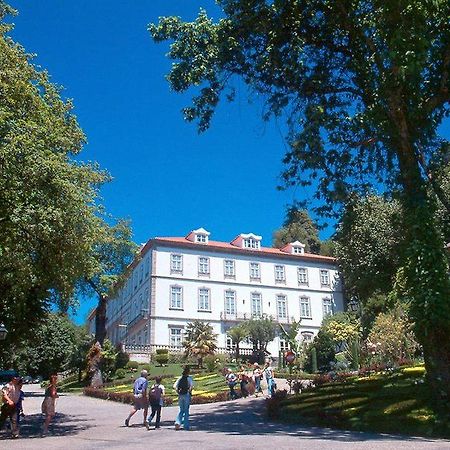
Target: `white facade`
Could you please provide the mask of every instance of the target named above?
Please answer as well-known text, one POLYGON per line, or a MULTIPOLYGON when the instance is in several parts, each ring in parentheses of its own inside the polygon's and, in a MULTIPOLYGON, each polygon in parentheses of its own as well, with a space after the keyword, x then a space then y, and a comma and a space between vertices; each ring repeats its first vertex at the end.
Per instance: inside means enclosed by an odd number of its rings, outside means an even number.
MULTIPOLYGON (((130 266, 128 279, 116 297, 109 300, 107 310, 107 334, 114 344, 121 342, 130 345, 159 345, 176 347, 181 345, 184 329, 189 321, 199 319, 210 323, 218 335, 218 347, 229 347, 226 332, 232 326, 244 320, 263 315, 271 316, 277 322, 285 324, 301 318, 302 322, 301 332, 304 339, 311 339, 318 331, 324 316, 344 309, 342 287, 334 258, 304 253, 304 245, 296 241, 280 249, 261 247, 261 237, 253 234, 241 234, 229 243, 210 241, 208 232, 201 228, 190 233, 184 238, 156 238, 151 240, 142 248, 140 258, 130 266)), ((285 344, 277 337, 269 346, 268 350, 276 357, 285 344)))

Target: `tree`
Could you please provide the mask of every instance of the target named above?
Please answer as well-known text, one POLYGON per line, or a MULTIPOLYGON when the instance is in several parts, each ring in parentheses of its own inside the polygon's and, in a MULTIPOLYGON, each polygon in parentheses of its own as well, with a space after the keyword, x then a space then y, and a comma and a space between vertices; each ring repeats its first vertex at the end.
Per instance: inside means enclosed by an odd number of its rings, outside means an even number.
POLYGON ((330 368, 331 363, 335 362, 336 346, 332 336, 322 328, 321 328, 314 338, 313 342, 306 350, 306 358, 305 371, 312 373, 317 372, 317 368, 322 371, 331 369, 330 368), (316 361, 314 361, 314 353, 316 353, 315 357, 316 361))
POLYGON ((85 138, 72 111, 72 101, 61 98, 61 89, 49 82, 49 75, 33 64, 32 57, 7 35, 12 27, 5 22, 7 15, 15 12, 0 0, 0 197, 0 302, 1 320, 9 330, 5 345, 1 346, 0 355, 6 365, 11 355, 2 351, 27 336, 34 336, 34 329, 45 317, 52 304, 65 311, 74 304, 74 288, 78 280, 92 269, 93 263, 90 252, 100 226, 102 210, 98 195, 99 187, 109 179, 109 175, 100 169, 96 163, 83 163, 79 157, 85 138))
POLYGON ((450 411, 450 315, 450 281, 448 277, 448 261, 442 236, 435 220, 436 203, 441 202, 450 212, 450 204, 435 176, 436 170, 445 163, 448 143, 440 134, 440 125, 449 112, 450 96, 450 3, 446 0, 427 2, 412 0, 393 2, 333 0, 286 0, 218 0, 224 16, 215 23, 202 9, 195 22, 187 23, 176 17, 161 18, 159 24, 150 24, 149 30, 155 42, 173 40, 168 56, 175 61, 167 78, 173 90, 183 92, 192 86, 198 90, 191 106, 184 109, 185 120, 197 121, 200 131, 207 130, 221 95, 233 99, 233 84, 238 76, 250 87, 250 91, 266 99, 265 117, 286 115, 289 128, 288 141, 290 148, 284 159, 286 168, 282 176, 285 186, 312 185, 318 205, 315 212, 335 214, 353 191, 364 196, 372 185, 387 192, 397 191, 404 211, 404 236, 407 243, 400 256, 405 276, 404 301, 410 304, 410 314, 415 323, 416 334, 423 345, 428 378, 437 411, 445 415, 450 411))
POLYGON ((244 323, 247 330, 248 337, 252 343, 254 352, 257 356, 261 363, 261 361, 267 353, 267 347, 270 342, 275 339, 277 326, 275 322, 269 317, 265 317, 267 316, 257 319, 251 319, 244 323))
POLYGON ((298 322, 294 320, 290 326, 288 327, 283 326, 281 323, 279 325, 281 334, 288 344, 291 351, 293 351, 298 357, 302 350, 302 344, 298 339, 298 335, 300 331, 301 325, 301 318, 298 322))
POLYGON ((402 225, 403 215, 401 204, 395 200, 388 201, 379 196, 371 195, 364 198, 354 197, 347 203, 336 234, 336 248, 337 262, 345 280, 346 289, 350 295, 356 295, 363 304, 375 293, 387 294, 392 290, 394 278, 401 264, 400 259, 400 253, 403 240, 403 229, 402 225))
POLYGON ((245 323, 241 323, 241 324, 235 326, 229 329, 227 333, 230 338, 231 338, 232 342, 235 346, 235 353, 236 361, 239 359, 240 355, 240 347, 239 349, 240 344, 243 340, 247 338, 248 334, 248 331, 245 325, 245 323))
POLYGON ((136 256, 137 245, 131 240, 132 231, 129 222, 125 220, 119 220, 115 225, 109 225, 104 221, 98 231, 95 242, 91 249, 91 257, 95 263, 92 267, 90 273, 86 273, 84 277, 79 280, 79 288, 82 292, 96 296, 98 300, 96 309, 95 326, 95 340, 102 346, 106 336, 106 311, 108 296, 114 293, 114 290, 120 287, 121 283, 126 277, 128 267, 136 256))
POLYGON ((63 314, 57 314, 49 313, 35 329, 33 335, 33 339, 22 340, 15 348, 14 366, 22 373, 34 375, 41 375, 47 379, 50 374, 71 368, 72 356, 77 348, 77 330, 75 325, 63 314))
POLYGON ((412 360, 418 347, 415 337, 412 331, 412 325, 401 308, 397 308, 386 313, 382 313, 377 316, 375 320, 367 340, 367 347, 376 349, 376 355, 382 362, 397 366, 405 359, 412 360))
POLYGON ((217 336, 213 331, 213 327, 208 323, 203 322, 199 320, 195 320, 187 324, 186 329, 185 340, 182 342, 185 349, 185 356, 193 356, 197 358, 198 364, 199 367, 203 367, 203 358, 210 354, 214 354, 217 348, 216 341, 217 336))
POLYGON ((273 247, 280 248, 292 242, 298 241, 305 244, 305 251, 309 253, 319 253, 321 244, 318 234, 318 228, 309 215, 307 210, 302 210, 295 207, 289 209, 282 228, 274 232, 273 237, 273 247))

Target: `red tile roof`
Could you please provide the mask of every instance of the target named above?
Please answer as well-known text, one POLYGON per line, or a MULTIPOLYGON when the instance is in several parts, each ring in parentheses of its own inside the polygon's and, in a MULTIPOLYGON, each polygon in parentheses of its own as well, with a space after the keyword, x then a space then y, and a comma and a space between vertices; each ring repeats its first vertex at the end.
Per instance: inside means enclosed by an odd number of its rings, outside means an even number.
POLYGON ((293 254, 284 252, 277 248, 266 247, 262 247, 259 249, 250 249, 238 247, 229 243, 208 240, 210 241, 206 244, 192 242, 182 237, 156 237, 147 243, 153 242, 165 245, 171 244, 184 246, 183 247, 207 249, 221 251, 228 251, 243 254, 262 255, 269 256, 282 257, 284 258, 289 257, 304 260, 313 260, 323 262, 335 263, 336 259, 332 257, 308 253, 300 254, 293 254))

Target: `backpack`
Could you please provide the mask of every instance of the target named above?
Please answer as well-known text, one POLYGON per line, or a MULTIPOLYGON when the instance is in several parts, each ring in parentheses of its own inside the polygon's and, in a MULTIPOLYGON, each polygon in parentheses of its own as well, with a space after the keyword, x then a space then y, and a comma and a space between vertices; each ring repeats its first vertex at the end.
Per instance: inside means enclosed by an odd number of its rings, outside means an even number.
POLYGON ((189 386, 188 377, 186 376, 182 376, 179 381, 177 385, 177 392, 179 395, 183 395, 188 394, 189 390, 189 386))
POLYGON ((162 393, 162 389, 158 386, 160 385, 154 385, 151 389, 149 395, 149 400, 151 404, 160 404, 161 397, 162 393))

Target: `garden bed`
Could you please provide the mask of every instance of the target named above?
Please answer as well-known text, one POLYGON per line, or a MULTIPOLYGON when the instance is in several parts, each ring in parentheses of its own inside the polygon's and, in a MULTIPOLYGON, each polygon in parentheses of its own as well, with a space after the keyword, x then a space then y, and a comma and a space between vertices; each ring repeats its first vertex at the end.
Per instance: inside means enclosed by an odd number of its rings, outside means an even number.
POLYGON ((389 374, 381 373, 358 377, 349 377, 338 381, 328 382, 299 394, 280 399, 275 406, 271 403, 269 412, 272 417, 283 421, 351 430, 406 434, 411 435, 439 437, 450 437, 450 422, 439 420, 431 407, 429 389, 424 379, 424 367, 413 367, 399 370, 389 374))

